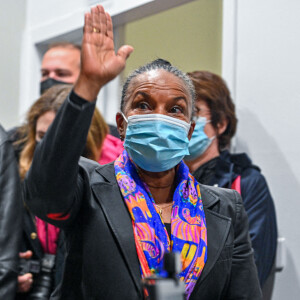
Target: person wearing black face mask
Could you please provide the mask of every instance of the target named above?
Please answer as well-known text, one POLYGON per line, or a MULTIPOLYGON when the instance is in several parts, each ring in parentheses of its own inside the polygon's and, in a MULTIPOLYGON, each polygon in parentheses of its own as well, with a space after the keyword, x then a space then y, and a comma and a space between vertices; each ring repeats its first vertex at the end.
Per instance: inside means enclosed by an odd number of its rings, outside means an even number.
POLYGON ((77 79, 79 74, 80 66, 80 46, 71 43, 65 42, 61 42, 50 45, 49 48, 44 55, 41 66, 41 75, 40 90, 40 94, 43 94, 46 90, 54 85, 59 84, 63 84, 68 83, 73 84, 77 79))
MULTIPOLYGON (((42 62, 41 69, 40 94, 42 95, 46 90, 53 86, 57 84, 62 84, 69 83, 74 84, 78 77, 80 68, 80 55, 81 47, 75 44, 67 42, 59 42, 50 45, 48 50, 44 55, 42 62)), ((110 133, 114 137, 119 138, 119 134, 115 125, 108 124, 110 133)))
MULTIPOLYGON (((57 84, 64 84, 68 83, 73 84, 77 79, 79 74, 80 66, 80 53, 81 49, 80 46, 67 42, 58 42, 60 43, 55 43, 49 46, 49 48, 44 54, 41 66, 40 96, 48 89, 53 86, 57 84)), ((15 149, 15 154, 18 161, 19 157, 24 145, 23 143, 17 143, 15 142, 21 140, 24 138, 21 134, 18 127, 14 127, 8 131, 8 135, 9 139, 13 144, 15 149)))
POLYGON ((65 82, 53 79, 54 78, 49 78, 41 82, 40 83, 40 93, 41 95, 47 90, 53 86, 56 85, 61 84, 65 84, 65 82))
MULTIPOLYGON (((74 84, 78 77, 80 69, 80 64, 81 46, 68 42, 58 42, 50 45, 48 49, 45 53, 42 60, 41 67, 40 96, 46 91, 46 90, 55 85, 62 84, 74 84)), ((103 146, 103 153, 109 151, 107 158, 104 153, 104 161, 111 159, 118 156, 121 150, 122 146, 119 139, 120 137, 115 125, 107 124, 109 128, 109 132, 103 146)), ((19 127, 12 127, 7 133, 10 141, 14 146, 16 158, 18 161, 21 152, 25 144, 18 142, 24 138, 19 127)))

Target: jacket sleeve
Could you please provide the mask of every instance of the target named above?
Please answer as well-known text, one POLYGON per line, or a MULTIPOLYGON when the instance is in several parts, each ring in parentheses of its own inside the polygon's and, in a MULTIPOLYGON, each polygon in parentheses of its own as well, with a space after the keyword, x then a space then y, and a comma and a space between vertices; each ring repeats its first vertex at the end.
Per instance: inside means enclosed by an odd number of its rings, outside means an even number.
POLYGON ((245 175, 243 172, 241 185, 243 202, 248 216, 249 224, 249 231, 254 251, 255 262, 257 267, 260 284, 263 285, 271 271, 275 258, 277 242, 277 229, 275 209, 273 201, 265 179, 258 171, 250 169, 245 175))
POLYGON ((25 200, 30 210, 40 218, 59 227, 65 227, 72 223, 78 212, 88 183, 83 170, 79 168, 78 162, 86 143, 86 140, 95 105, 80 98, 72 91, 58 112, 56 117, 42 140, 36 148, 30 170, 28 172, 23 184, 25 200))
POLYGON ((0 125, 0 299, 15 299, 17 287, 18 264, 19 258, 18 258, 21 235, 22 211, 22 204, 20 183, 18 171, 13 149, 7 139, 4 131, 0 125))
POLYGON ((251 246, 251 242, 248 231, 248 221, 241 197, 236 191, 233 191, 235 196, 235 212, 235 218, 232 219, 234 231, 234 244, 232 260, 232 266, 231 275, 228 292, 227 293, 226 299, 230 299, 234 300, 238 299, 257 300, 262 299, 261 291, 257 275, 257 272, 253 256, 253 250, 251 246))

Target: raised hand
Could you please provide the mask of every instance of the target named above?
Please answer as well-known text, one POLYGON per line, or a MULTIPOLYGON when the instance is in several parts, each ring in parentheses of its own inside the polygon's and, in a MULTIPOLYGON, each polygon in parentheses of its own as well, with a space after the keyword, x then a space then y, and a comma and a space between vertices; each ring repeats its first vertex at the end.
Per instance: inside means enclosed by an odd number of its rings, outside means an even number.
POLYGON ((95 100, 101 87, 114 78, 124 69, 127 58, 133 50, 133 47, 127 45, 123 46, 115 53, 113 37, 113 27, 111 18, 109 14, 105 12, 102 6, 100 5, 92 8, 90 13, 85 14, 84 34, 83 35, 81 59, 81 71, 77 82, 74 87, 75 92, 85 99, 91 101, 95 100))

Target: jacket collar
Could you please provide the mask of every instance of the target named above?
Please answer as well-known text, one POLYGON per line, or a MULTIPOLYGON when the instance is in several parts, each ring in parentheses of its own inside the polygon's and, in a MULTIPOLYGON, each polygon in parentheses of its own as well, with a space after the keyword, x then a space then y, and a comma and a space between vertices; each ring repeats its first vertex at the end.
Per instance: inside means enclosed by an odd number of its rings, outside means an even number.
POLYGON ((208 209, 213 206, 218 202, 220 201, 220 199, 218 195, 213 192, 205 185, 199 184, 200 188, 201 196, 204 208, 206 208, 208 209))
MULTIPOLYGON (((102 208, 104 213, 120 247, 137 289, 141 292, 141 281, 140 268, 135 246, 131 219, 129 213, 119 190, 115 176, 113 163, 100 167, 95 170, 108 181, 106 184, 100 183, 92 185, 95 196, 102 208)), ((217 261, 224 246, 230 229, 231 219, 216 212, 213 209, 220 200, 218 194, 213 191, 213 188, 200 184, 200 190, 206 217, 208 246, 207 247, 207 261, 200 278, 197 283, 194 290, 196 294, 203 281, 208 275, 217 261)))
POLYGON ((96 167, 96 172, 97 172, 103 177, 110 183, 113 184, 117 183, 115 176, 114 166, 114 162, 104 165, 102 165, 97 168, 96 167))

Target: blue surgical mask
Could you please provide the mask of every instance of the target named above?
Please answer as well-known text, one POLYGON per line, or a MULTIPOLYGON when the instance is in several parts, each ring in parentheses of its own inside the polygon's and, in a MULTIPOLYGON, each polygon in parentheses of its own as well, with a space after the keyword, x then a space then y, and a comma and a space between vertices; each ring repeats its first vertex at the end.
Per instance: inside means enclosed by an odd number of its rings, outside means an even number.
POLYGON ((211 144, 215 137, 215 136, 211 138, 208 138, 204 131, 204 128, 206 124, 210 122, 204 117, 199 117, 196 122, 195 128, 190 141, 189 145, 189 149, 190 155, 186 156, 184 160, 190 161, 195 159, 204 153, 208 148, 211 144))
POLYGON ((128 117, 128 121, 123 114, 124 119, 128 123, 126 131, 124 146, 134 163, 144 170, 152 172, 159 172, 169 170, 178 164, 185 156, 189 154, 188 147, 189 142, 188 135, 190 124, 184 121, 161 114, 147 114, 145 115, 135 115, 128 117))

